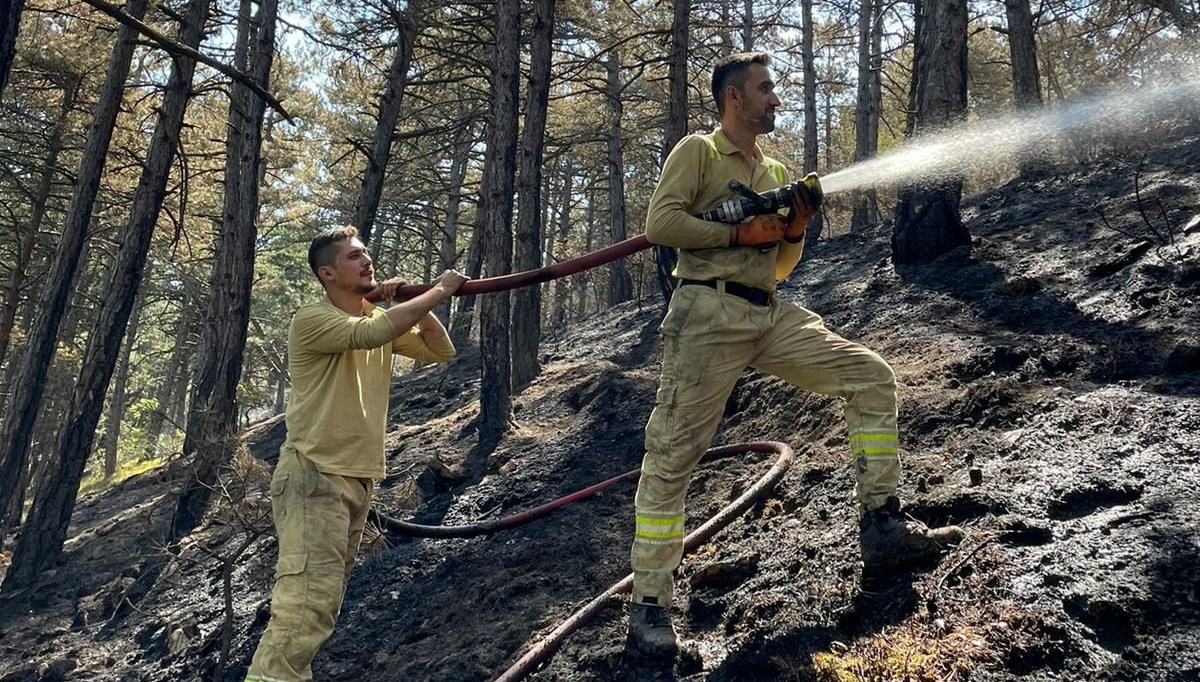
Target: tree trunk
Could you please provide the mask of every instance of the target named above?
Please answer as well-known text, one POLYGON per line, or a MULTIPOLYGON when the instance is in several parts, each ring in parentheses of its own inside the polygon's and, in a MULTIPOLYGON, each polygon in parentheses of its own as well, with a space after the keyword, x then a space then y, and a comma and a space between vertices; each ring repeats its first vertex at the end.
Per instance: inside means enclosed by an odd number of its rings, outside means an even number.
POLYGON ((401 14, 396 47, 387 82, 380 99, 378 119, 359 195, 356 204, 353 225, 357 228, 364 243, 369 244, 381 197, 382 190, 396 125, 399 117, 414 43, 420 27, 424 5, 423 0, 409 0, 407 7, 401 14))
MULTIPOLYGON (((159 216, 190 93, 195 60, 175 55, 171 77, 165 89, 149 152, 132 201, 132 210, 108 286, 103 297, 89 339, 67 417, 58 434, 57 461, 52 479, 39 489, 15 549, 2 589, 8 590, 31 586, 39 573, 52 565, 60 555, 80 482, 91 449, 105 394, 141 281, 154 226, 159 216)), ((182 21, 178 42, 194 49, 199 45, 209 7, 209 0, 192 0, 182 21)))
MULTIPOLYGON (((483 207, 482 202, 477 206, 476 217, 476 224, 473 228, 471 239, 468 246, 466 275, 474 280, 482 276, 484 228, 481 219, 483 207)), ((469 339, 474 322, 474 312, 476 301, 474 295, 461 298, 457 313, 454 317, 451 329, 451 338, 455 345, 461 347, 465 345, 469 339)))
MULTIPOLYGON (((520 0, 497 0, 492 83, 492 126, 481 188, 482 202, 480 213, 484 234, 487 274, 492 277, 510 273, 513 245, 512 224, 514 173, 516 162, 519 84, 520 0)), ((480 392, 479 438, 481 443, 495 443, 507 431, 511 414, 511 360, 510 325, 511 313, 509 292, 499 292, 485 296, 480 305, 480 338, 482 373, 480 392)))
POLYGON ((744 0, 743 31, 743 43, 742 48, 744 52, 751 52, 754 48, 754 31, 755 27, 754 22, 754 0, 744 0))
MULTIPOLYGON (((1040 86, 1040 78, 1038 66, 1034 23, 1029 0, 1005 0, 1009 44, 1014 86, 1014 104, 1018 111, 1038 110, 1042 108, 1043 102, 1040 86)), ((1042 165, 1022 155, 1020 166, 1022 174, 1027 176, 1038 171, 1042 165)))
MULTIPOLYGON (((178 498, 167 542, 170 546, 195 528, 205 514, 220 471, 232 459, 237 428, 237 388, 240 380, 250 312, 250 297, 255 261, 263 117, 266 103, 241 82, 231 85, 228 122, 222 226, 217 243, 208 307, 200 344, 183 452, 192 459, 191 474, 178 498)), ((235 61, 239 70, 246 71, 263 89, 267 89, 273 60, 278 0, 261 0, 255 18, 249 17, 251 0, 241 0, 235 61)))
POLYGON ((116 374, 110 394, 104 436, 102 440, 102 448, 104 455, 103 468, 104 478, 109 479, 116 473, 118 449, 122 422, 124 417, 126 402, 126 394, 129 372, 130 358, 136 337, 145 297, 140 295, 133 308, 120 355, 116 374))
POLYGON ((72 75, 67 77, 64 82, 59 116, 48 133, 48 146, 39 182, 33 197, 29 224, 25 235, 17 234, 18 248, 17 259, 13 265, 0 314, 0 365, 2 365, 8 350, 17 310, 20 304, 20 292, 32 255, 37 236, 41 231, 54 179, 58 171, 58 158, 65 145, 65 130, 80 87, 80 79, 72 75))
MULTIPOLYGON (((965 118, 967 97, 966 65, 967 9, 965 0, 929 0, 925 5, 925 28, 920 43, 920 61, 915 65, 917 113, 915 125, 917 134, 932 132, 965 118)), ((927 263, 954 248, 970 245, 970 236, 962 222, 959 211, 962 187, 961 177, 918 186, 907 186, 900 189, 892 242, 894 264, 927 263)))
MULTIPOLYGON (((802 59, 803 81, 804 121, 803 174, 817 172, 819 148, 817 100, 816 93, 817 78, 815 65, 814 40, 814 28, 812 14, 812 0, 801 0, 802 16, 802 59)), ((818 212, 810 225, 808 234, 812 240, 819 238, 823 228, 823 212, 818 212)))
MULTIPOLYGON (((525 271, 542 267, 542 170, 549 87, 551 78, 552 46, 554 23, 555 0, 538 0, 535 4, 535 16, 531 38, 531 68, 526 94, 525 121, 522 132, 518 194, 519 201, 514 270, 525 271)), ((540 372, 538 353, 541 336, 541 285, 531 285, 514 290, 512 297, 512 390, 520 393, 540 372)))
POLYGON ((924 37, 926 30, 926 0, 912 0, 914 26, 913 37, 912 78, 909 89, 905 125, 905 138, 912 138, 917 126, 918 96, 917 92, 919 81, 917 70, 918 65, 925 61, 924 52, 924 37))
POLYGON ((15 53, 15 48, 20 26, 20 17, 24 4, 24 0, 9 0, 6 7, 0 14, 0 95, 2 95, 10 72, 15 53))
MULTIPOLYGON (((623 108, 622 102, 623 90, 620 74, 619 57, 615 49, 609 52, 607 63, 607 90, 608 114, 607 159, 609 224, 612 243, 618 243, 626 238, 626 213, 624 179, 623 134, 622 126, 623 108)), ((632 299, 632 283, 626 264, 626 259, 618 259, 611 262, 609 268, 609 284, 607 302, 610 307, 632 299)))
MULTIPOLYGON (((574 175, 574 169, 568 164, 564 169, 563 185, 560 196, 559 213, 556 232, 557 236, 554 257, 556 261, 563 260, 570 231, 570 212, 574 175)), ((553 329, 560 334, 565 325, 567 302, 569 298, 569 280, 565 278, 559 278, 554 281, 554 303, 551 317, 553 329)))
MULTIPOLYGON (((89 131, 68 212, 45 284, 40 290, 27 342, 19 358, 0 436, 0 480, 13 482, 28 465, 29 447, 43 394, 47 372, 54 359, 59 329, 75 279, 101 177, 121 102, 137 35, 135 30, 122 25, 118 30, 105 81, 89 131)), ((143 18, 148 0, 129 0, 124 10, 131 16, 143 18)), ((6 509, 14 490, 7 485, 0 488, 0 509, 6 509)))
MULTIPOLYGON (((671 50, 668 61, 669 97, 660 166, 665 160, 676 144, 688 133, 688 86, 687 57, 689 46, 690 0, 673 0, 673 20, 671 34, 671 50)), ((672 247, 658 246, 655 248, 657 275, 665 306, 675 286, 672 274, 679 255, 672 247)))
POLYGON ((185 286, 179 318, 173 332, 174 343, 167 364, 167 372, 156 394, 156 408, 149 418, 146 431, 148 442, 143 458, 149 460, 158 455, 158 444, 163 432, 164 422, 170 422, 172 430, 179 421, 175 419, 178 412, 175 406, 178 402, 183 402, 179 396, 186 395, 188 373, 185 368, 189 365, 193 347, 191 339, 194 332, 195 308, 190 303, 185 286))
MULTIPOLYGON (((439 254, 439 262, 441 271, 455 267, 457 259, 457 246, 462 190, 472 140, 470 126, 462 126, 456 133, 451 161, 446 223, 443 230, 439 254)), ((451 300, 447 299, 438 306, 436 314, 445 324, 450 325, 451 300)))
MULTIPOLYGON (((880 77, 872 47, 876 14, 877 0, 861 0, 858 21, 858 67, 857 100, 855 119, 855 143, 854 162, 860 162, 872 157, 878 142, 872 137, 877 134, 877 121, 879 113, 875 103, 876 82, 880 77)), ((877 215, 876 193, 873 187, 854 192, 853 209, 850 229, 852 233, 864 230, 874 223, 877 215)))

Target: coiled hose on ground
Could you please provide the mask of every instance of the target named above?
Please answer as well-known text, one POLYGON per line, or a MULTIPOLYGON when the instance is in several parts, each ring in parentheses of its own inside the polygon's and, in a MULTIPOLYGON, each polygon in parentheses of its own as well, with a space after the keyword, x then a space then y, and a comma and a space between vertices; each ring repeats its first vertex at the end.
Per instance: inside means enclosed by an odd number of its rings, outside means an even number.
MULTIPOLYGON (((464 538, 486 535, 518 526, 543 517, 568 504, 589 498, 601 490, 624 480, 637 478, 641 471, 632 470, 547 503, 501 519, 457 526, 432 526, 403 521, 373 510, 370 516, 376 524, 393 533, 425 538, 464 538)), ((794 453, 788 444, 771 441, 757 441, 710 448, 701 461, 709 461, 744 452, 775 453, 777 458, 772 468, 747 490, 684 539, 684 555, 689 554, 721 530, 767 492, 790 466, 794 453)), ((648 248, 651 244, 643 234, 588 254, 535 270, 465 282, 455 295, 469 295, 495 292, 548 281, 598 266, 648 248)), ((566 638, 601 610, 612 597, 631 591, 633 576, 629 574, 576 611, 545 637, 531 647, 494 682, 517 682, 529 674, 555 652, 566 638)), ((410 298, 430 289, 431 284, 400 286, 396 299, 410 298)), ((367 294, 368 300, 378 300, 367 294)))

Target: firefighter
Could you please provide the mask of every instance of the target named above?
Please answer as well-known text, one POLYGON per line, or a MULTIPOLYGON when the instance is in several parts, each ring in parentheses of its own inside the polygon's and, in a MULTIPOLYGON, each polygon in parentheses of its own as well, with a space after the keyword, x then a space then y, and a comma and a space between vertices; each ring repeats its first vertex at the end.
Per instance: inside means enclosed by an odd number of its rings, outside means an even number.
POLYGON ((678 248, 680 257, 673 273, 678 282, 660 329, 663 340, 662 371, 654 408, 645 429, 645 452, 635 503, 635 530, 631 556, 634 580, 629 611, 630 644, 650 655, 674 655, 678 643, 670 617, 674 571, 681 561, 684 532, 684 496, 694 468, 710 444, 738 376, 748 366, 779 377, 803 389, 843 398, 860 515, 860 549, 865 571, 876 575, 935 560, 945 545, 962 539, 957 527, 931 529, 901 515, 897 493, 900 468, 897 446, 896 384, 893 370, 879 355, 828 330, 818 314, 777 298, 776 282, 787 277, 801 257, 806 226, 823 198, 815 174, 798 186, 791 215, 767 214, 733 226, 694 217, 730 197, 729 182, 735 179, 758 193, 790 183, 786 167, 761 152, 755 138, 774 130, 777 99, 766 53, 739 53, 720 59, 713 70, 712 87, 721 122, 714 133, 688 135, 670 152, 648 209, 647 236, 652 243, 678 248))
POLYGON ((395 279, 376 284, 371 259, 354 227, 344 227, 319 236, 309 245, 308 264, 326 292, 322 299, 301 307, 292 319, 288 336, 288 360, 292 386, 286 413, 287 434, 270 486, 274 522, 278 537, 278 556, 270 619, 248 670, 245 682, 287 682, 312 680, 311 662, 317 650, 332 633, 365 524, 374 483, 385 476, 384 441, 393 353, 428 362, 447 362, 457 354, 442 324, 431 311, 455 292, 467 278, 448 269, 427 292, 386 309, 373 307, 363 296, 378 287, 383 300, 390 300, 403 281, 395 279))

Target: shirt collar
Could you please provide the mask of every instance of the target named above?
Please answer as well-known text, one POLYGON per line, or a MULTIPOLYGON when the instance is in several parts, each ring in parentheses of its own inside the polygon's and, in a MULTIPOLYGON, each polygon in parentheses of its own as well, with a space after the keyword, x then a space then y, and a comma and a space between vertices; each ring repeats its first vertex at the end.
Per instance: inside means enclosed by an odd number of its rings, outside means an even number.
MULTIPOLYGON (((730 141, 721 128, 717 128, 713 134, 714 143, 718 151, 724 155, 731 155, 741 153, 741 150, 730 141)), ((754 147, 754 158, 759 161, 763 160, 763 154, 760 148, 756 143, 754 147)))

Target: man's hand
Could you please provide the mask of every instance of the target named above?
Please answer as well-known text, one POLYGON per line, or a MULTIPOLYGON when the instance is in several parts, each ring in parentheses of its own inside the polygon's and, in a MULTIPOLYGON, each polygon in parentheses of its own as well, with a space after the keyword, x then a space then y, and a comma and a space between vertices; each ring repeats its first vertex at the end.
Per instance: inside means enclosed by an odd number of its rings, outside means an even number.
POLYGON ((445 295, 451 295, 457 291, 469 278, 456 270, 448 269, 441 274, 435 281, 434 286, 445 291, 445 295))
POLYGON ((405 279, 398 277, 394 277, 377 284, 375 291, 378 292, 380 301, 389 301, 393 300, 398 289, 408 283, 405 279))
POLYGON ((759 215, 746 222, 731 226, 731 246, 756 246, 775 243, 784 238, 786 223, 780 214, 772 213, 771 214, 759 215))
POLYGON ((823 199, 823 191, 816 173, 809 173, 802 183, 798 183, 793 194, 793 205, 788 218, 783 238, 789 243, 799 243, 804 237, 808 221, 818 210, 823 199))

